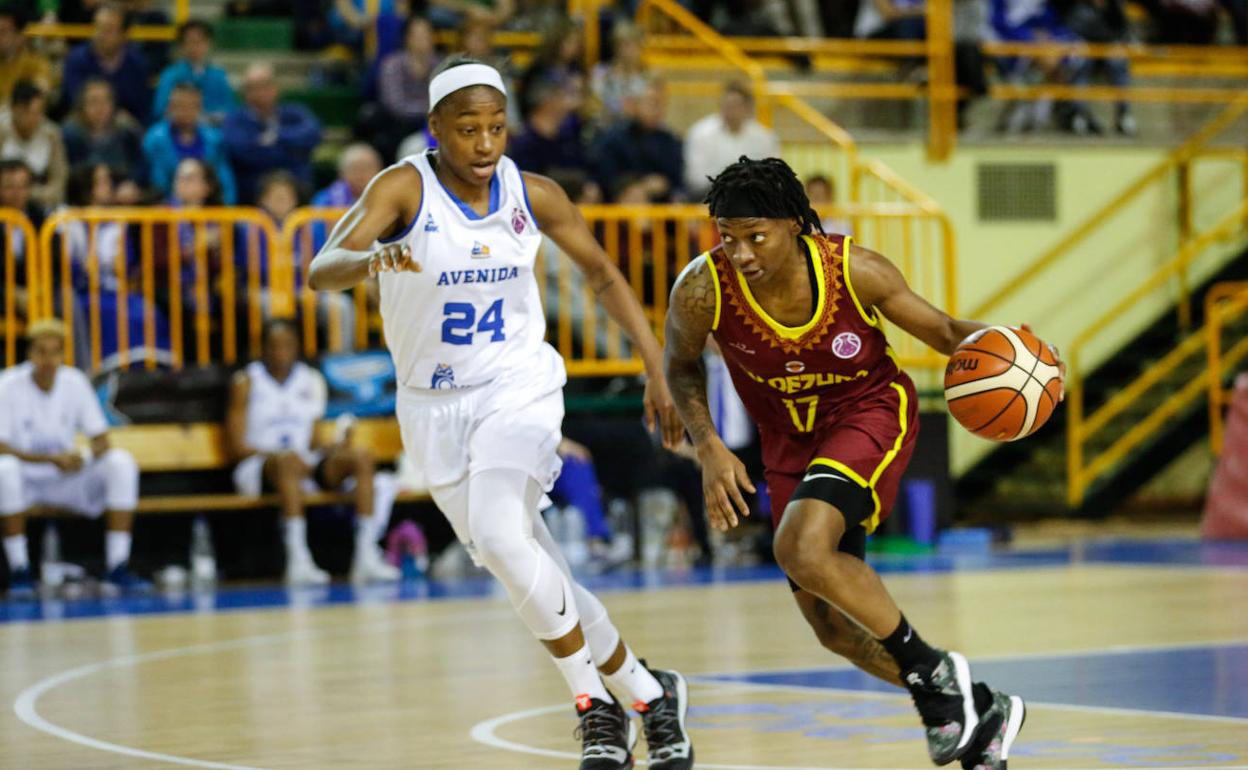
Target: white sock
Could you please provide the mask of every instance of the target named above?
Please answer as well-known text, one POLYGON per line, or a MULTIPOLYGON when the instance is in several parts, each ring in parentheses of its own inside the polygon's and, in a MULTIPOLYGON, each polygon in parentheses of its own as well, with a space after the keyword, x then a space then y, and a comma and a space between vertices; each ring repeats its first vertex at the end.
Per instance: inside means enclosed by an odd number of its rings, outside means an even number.
POLYGON ((4 547, 10 570, 15 570, 29 567, 29 562, 27 548, 27 537, 23 534, 22 535, 6 536, 4 539, 4 547))
POLYGON ((284 540, 288 560, 311 561, 311 555, 307 545, 306 536, 306 520, 301 517, 284 519, 284 540))
POLYGON ((626 692, 635 703, 648 703, 664 694, 663 688, 656 678, 640 663, 630 648, 625 644, 626 657, 623 663, 615 673, 603 676, 618 691, 626 692))
POLYGON ((125 531, 116 531, 108 530, 106 534, 106 562, 107 568, 110 572, 118 566, 129 561, 132 541, 132 533, 125 531))
POLYGON ((357 549, 363 545, 374 546, 377 539, 377 530, 376 525, 377 517, 375 514, 370 516, 357 516, 355 533, 357 549))
POLYGON ((566 657, 553 659, 565 679, 575 698, 586 696, 610 703, 613 699, 607 690, 592 659, 588 646, 584 645, 574 653, 566 657))

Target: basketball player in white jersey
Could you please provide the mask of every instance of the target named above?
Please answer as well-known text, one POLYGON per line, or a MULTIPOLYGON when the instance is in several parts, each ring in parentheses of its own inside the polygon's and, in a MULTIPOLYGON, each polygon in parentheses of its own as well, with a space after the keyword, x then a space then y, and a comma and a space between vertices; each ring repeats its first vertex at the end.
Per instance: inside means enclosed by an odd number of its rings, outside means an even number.
POLYGON ((622 640, 600 601, 575 581, 536 510, 558 473, 565 372, 561 357, 544 341, 545 323, 533 267, 543 232, 577 263, 602 305, 630 337, 647 367, 645 406, 648 423, 660 422, 666 446, 675 446, 682 433, 663 373, 661 351, 635 296, 560 188, 548 178, 521 172, 507 156, 506 92, 498 71, 466 57, 453 56, 440 65, 430 85, 430 127, 439 149, 408 157, 378 175, 339 223, 312 264, 308 283, 318 290, 344 290, 379 272, 382 319, 400 383, 397 412, 407 456, 427 476, 432 496, 476 561, 484 565, 504 586, 521 619, 549 651, 572 692, 580 718, 583 770, 611 770, 632 767, 633 724, 613 695, 630 698, 642 716, 651 769, 689 770, 694 751, 684 727, 688 685, 678 672, 648 669, 622 640))
POLYGON ((237 463, 233 475, 236 489, 241 495, 258 496, 267 488, 279 494, 287 559, 285 579, 291 585, 323 585, 329 582, 328 574, 316 566, 306 542, 303 490, 353 488, 357 514, 356 544, 352 570, 352 582, 396 581, 399 577, 398 569, 384 562, 377 541, 389 517, 397 490, 392 475, 375 473, 373 456, 365 449, 349 446, 349 432, 339 436, 332 446, 317 447, 314 433, 316 424, 325 414, 328 388, 320 372, 298 360, 299 340, 294 323, 281 319, 267 321, 262 334, 262 358, 237 372, 231 384, 226 417, 227 442, 237 463))
POLYGON ((24 513, 34 506, 46 506, 91 517, 106 516, 106 584, 119 589, 130 590, 148 587, 128 570, 134 511, 137 505, 139 470, 133 456, 123 449, 110 447, 105 417, 91 383, 82 371, 63 365, 66 328, 60 320, 46 319, 32 324, 28 331, 29 360, 0 374, 0 515, 4 520, 4 547, 10 570, 10 596, 29 596, 34 594, 34 582, 28 559, 24 513), (89 439, 86 447, 77 448, 79 433, 89 439))

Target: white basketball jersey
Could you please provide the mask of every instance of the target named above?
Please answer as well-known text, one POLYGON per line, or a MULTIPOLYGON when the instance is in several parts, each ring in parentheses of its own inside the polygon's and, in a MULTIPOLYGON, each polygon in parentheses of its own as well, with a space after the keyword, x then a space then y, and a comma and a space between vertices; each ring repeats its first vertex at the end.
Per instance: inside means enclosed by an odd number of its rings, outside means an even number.
MULTIPOLYGON (((421 210, 403 233, 384 243, 405 242, 422 272, 385 273, 380 276, 381 311, 386 339, 395 361, 398 383, 410 389, 453 389, 483 384, 516 367, 531 366, 544 345, 545 320, 533 269, 542 238, 528 203, 521 172, 509 158, 500 157, 491 185, 490 212, 482 218, 439 182, 430 160, 433 150, 403 159, 419 171, 423 185, 421 210)), ((541 359, 559 358, 555 355, 540 355, 541 359)))
POLYGON ((293 451, 305 454, 310 450, 315 424, 326 412, 327 388, 323 376, 310 366, 297 362, 284 382, 279 383, 270 375, 262 362, 254 361, 245 368, 250 384, 246 423, 245 441, 248 446, 262 452, 293 451))
POLYGON ((19 451, 35 454, 58 454, 73 450, 79 432, 90 438, 105 434, 108 426, 98 399, 86 375, 80 370, 62 365, 57 372, 51 391, 46 393, 34 381, 33 364, 26 362, 6 371, 0 381, 0 440, 19 451))

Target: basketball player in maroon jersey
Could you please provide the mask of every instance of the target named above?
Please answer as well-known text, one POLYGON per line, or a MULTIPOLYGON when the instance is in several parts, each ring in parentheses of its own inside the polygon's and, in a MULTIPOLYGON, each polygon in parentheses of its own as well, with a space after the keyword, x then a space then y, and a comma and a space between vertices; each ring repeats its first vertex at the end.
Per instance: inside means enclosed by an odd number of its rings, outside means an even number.
POLYGON ((913 292, 890 261, 840 235, 825 235, 795 173, 781 159, 751 160, 743 157, 715 178, 706 199, 721 234, 722 244, 694 260, 675 282, 667 319, 666 360, 669 384, 702 466, 708 516, 720 530, 734 526, 748 511, 740 490, 755 491, 742 464, 718 438, 708 407, 702 354, 709 335, 718 343, 738 392, 759 430, 772 509, 777 561, 789 577, 798 606, 822 644, 872 675, 909 690, 925 727, 930 757, 940 766, 960 758, 966 770, 1002 770, 1026 712, 1023 700, 974 683, 964 656, 929 646, 906 620, 878 576, 864 561, 866 538, 889 513, 916 443, 918 410, 914 383, 899 367, 881 328, 880 315, 945 355, 984 324, 950 318, 913 292))

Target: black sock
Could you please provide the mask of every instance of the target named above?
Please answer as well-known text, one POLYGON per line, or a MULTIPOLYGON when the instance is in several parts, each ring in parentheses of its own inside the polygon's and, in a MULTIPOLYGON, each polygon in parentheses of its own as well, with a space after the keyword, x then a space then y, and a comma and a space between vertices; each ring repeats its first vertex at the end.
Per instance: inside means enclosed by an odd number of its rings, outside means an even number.
POLYGON ((924 666, 934 669, 940 664, 940 653, 925 643, 903 615, 898 627, 887 637, 880 640, 882 645, 898 664, 903 675, 918 666, 924 666))
POLYGON ((984 682, 975 682, 972 688, 974 703, 977 714, 983 717, 993 705, 993 696, 989 687, 984 682))

